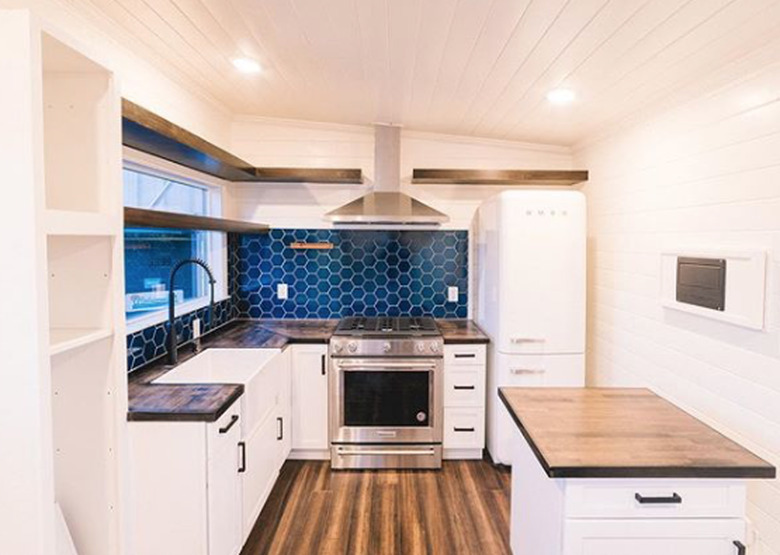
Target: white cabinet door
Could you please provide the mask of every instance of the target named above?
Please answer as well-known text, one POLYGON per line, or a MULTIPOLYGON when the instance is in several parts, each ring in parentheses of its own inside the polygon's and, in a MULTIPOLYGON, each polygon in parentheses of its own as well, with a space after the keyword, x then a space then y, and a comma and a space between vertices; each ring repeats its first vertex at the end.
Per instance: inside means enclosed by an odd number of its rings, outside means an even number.
POLYGON ((289 351, 285 351, 284 355, 283 366, 284 372, 281 380, 277 406, 278 434, 278 454, 279 458, 277 466, 280 468, 288 458, 292 448, 292 431, 291 427, 292 419, 292 379, 290 371, 290 366, 291 356, 289 351))
POLYGON ((325 450, 329 448, 328 441, 328 372, 327 345, 294 345, 292 356, 292 405, 293 409, 292 422, 292 448, 303 450, 325 450))
POLYGON ((241 472, 243 500, 243 529, 244 537, 248 536, 257 519, 278 475, 278 460, 277 419, 274 412, 242 442, 241 465, 241 472))
POLYGON ((739 519, 714 519, 706 520, 684 519, 673 520, 567 520, 565 527, 565 540, 564 555, 737 555, 738 551, 735 540, 744 541, 744 522, 739 519))
POLYGON ((238 445, 241 435, 241 429, 239 404, 237 401, 216 423, 209 425, 207 485, 208 507, 208 535, 209 555, 234 555, 240 552, 243 542, 241 519, 241 480, 239 476, 239 462, 238 445))

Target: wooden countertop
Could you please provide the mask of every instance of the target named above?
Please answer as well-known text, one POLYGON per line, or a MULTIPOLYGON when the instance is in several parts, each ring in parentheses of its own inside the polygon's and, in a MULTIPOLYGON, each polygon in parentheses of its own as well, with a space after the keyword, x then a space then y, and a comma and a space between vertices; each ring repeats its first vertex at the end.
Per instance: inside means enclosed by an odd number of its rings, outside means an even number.
POLYGON ((669 402, 646 389, 552 388, 508 388, 500 388, 499 395, 547 474, 553 478, 775 478, 776 471, 773 466, 669 402))
MULTIPOLYGON (((128 387, 128 421, 199 421, 212 422, 218 419, 243 392, 243 386, 234 384, 192 384, 154 384, 150 383, 171 369, 165 365, 165 359, 161 359, 130 373, 128 387)), ((280 348, 295 343, 324 344, 328 342, 336 327, 338 319, 324 320, 235 320, 201 339, 203 348, 280 348)), ((489 340, 474 323, 468 320, 436 320, 446 343, 484 343, 489 340)), ((191 346, 186 345, 179 348, 179 364, 195 355, 191 346)))

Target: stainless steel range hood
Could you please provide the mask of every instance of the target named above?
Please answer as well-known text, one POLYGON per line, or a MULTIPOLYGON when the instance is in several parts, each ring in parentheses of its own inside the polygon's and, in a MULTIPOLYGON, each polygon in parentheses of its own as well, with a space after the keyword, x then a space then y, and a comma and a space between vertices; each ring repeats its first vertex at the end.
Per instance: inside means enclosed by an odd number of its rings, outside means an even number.
POLYGON ((375 183, 374 192, 365 195, 326 214, 324 218, 337 224, 362 225, 380 224, 387 225, 436 225, 450 221, 448 216, 400 191, 400 126, 378 125, 375 128, 375 183))

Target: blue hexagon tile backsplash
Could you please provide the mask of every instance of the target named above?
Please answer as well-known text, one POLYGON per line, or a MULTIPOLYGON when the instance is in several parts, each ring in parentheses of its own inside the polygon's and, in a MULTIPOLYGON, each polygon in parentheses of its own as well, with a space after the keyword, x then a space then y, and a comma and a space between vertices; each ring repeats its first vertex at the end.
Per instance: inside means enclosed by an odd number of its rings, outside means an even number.
MULTIPOLYGON (((230 298, 216 304, 213 325, 208 325, 207 330, 221 326, 236 318, 315 319, 362 315, 370 316, 427 315, 439 318, 466 318, 468 302, 468 231, 343 230, 275 229, 264 235, 228 235, 228 273, 230 298), (292 242, 309 243, 332 243, 333 249, 324 250, 291 248, 292 242), (451 285, 459 288, 458 302, 447 302, 447 289, 451 285), (282 283, 288 285, 288 300, 277 298, 277 286, 282 283)), ((128 370, 133 370, 166 355, 166 323, 161 323, 127 335, 128 370)), ((176 326, 180 344, 191 340, 191 322, 196 317, 206 320, 207 308, 176 316, 176 326)))
POLYGON ((234 304, 239 318, 337 318, 353 315, 428 315, 440 318, 463 318, 467 317, 468 289, 468 231, 337 230, 275 229, 264 235, 239 235, 231 237, 230 268, 234 304), (309 243, 333 243, 331 250, 295 249, 291 247, 292 242, 309 243), (451 285, 459 288, 458 302, 447 302, 447 289, 451 285), (288 285, 288 300, 278 299, 277 286, 282 283, 288 285))

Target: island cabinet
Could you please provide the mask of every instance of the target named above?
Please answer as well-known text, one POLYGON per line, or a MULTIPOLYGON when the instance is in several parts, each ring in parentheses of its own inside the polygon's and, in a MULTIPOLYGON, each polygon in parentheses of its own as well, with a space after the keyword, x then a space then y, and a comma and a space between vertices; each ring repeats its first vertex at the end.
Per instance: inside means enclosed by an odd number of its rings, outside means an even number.
POLYGON ((503 388, 499 395, 517 425, 513 446, 510 543, 515 555, 742 555, 746 554, 746 480, 752 478, 774 478, 774 467, 646 389, 629 389, 503 388))

